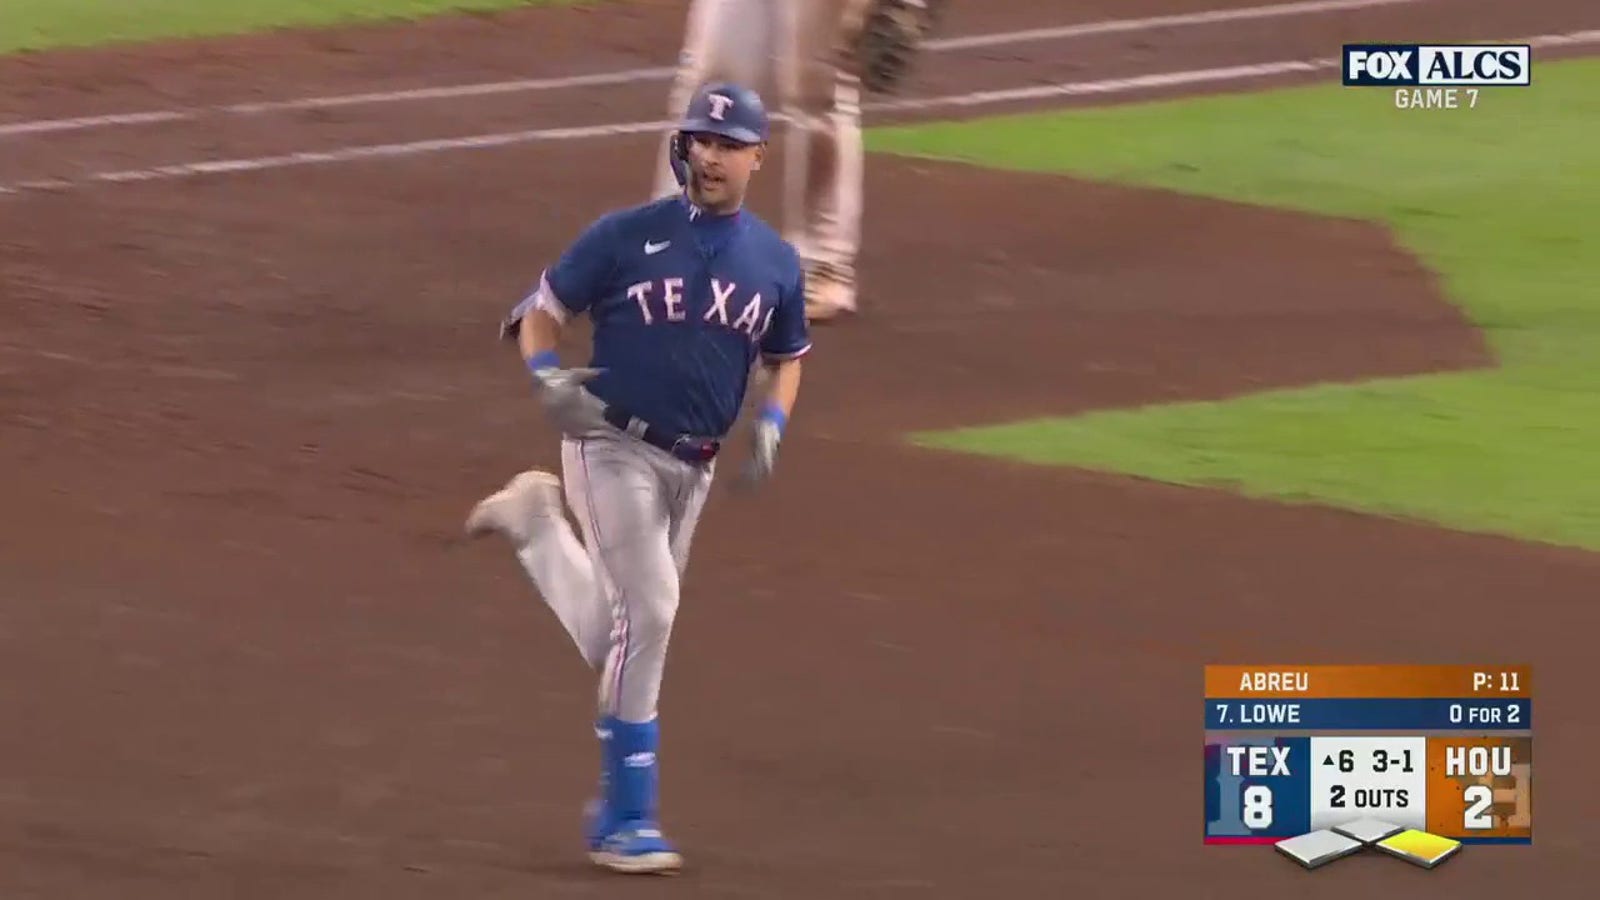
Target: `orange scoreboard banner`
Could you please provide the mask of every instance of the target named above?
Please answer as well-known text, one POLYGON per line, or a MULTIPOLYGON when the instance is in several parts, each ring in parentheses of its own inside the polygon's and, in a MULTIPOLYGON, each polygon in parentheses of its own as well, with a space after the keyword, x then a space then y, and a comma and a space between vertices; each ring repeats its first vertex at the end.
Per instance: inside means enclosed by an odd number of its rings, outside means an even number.
POLYGON ((1533 672, 1527 665, 1214 665, 1205 667, 1205 841, 1209 844, 1270 844, 1308 868, 1372 847, 1431 869, 1465 844, 1527 844, 1532 842, 1533 672))
POLYGON ((1500 696, 1532 698, 1532 674, 1530 666, 1393 665, 1238 666, 1220 665, 1205 668, 1205 697, 1221 698, 1309 697, 1332 698, 1400 698, 1500 696))

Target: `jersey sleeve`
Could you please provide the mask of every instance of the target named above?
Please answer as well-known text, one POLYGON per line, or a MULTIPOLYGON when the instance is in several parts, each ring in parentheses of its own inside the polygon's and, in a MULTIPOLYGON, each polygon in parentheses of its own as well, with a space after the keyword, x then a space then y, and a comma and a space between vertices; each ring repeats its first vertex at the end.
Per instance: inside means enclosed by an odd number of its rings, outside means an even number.
POLYGON ((615 267, 614 218, 607 216, 596 221, 581 233, 578 237, 541 276, 537 287, 528 300, 562 322, 586 312, 607 293, 615 267))
POLYGON ((804 286, 804 273, 796 261, 792 280, 776 308, 771 326, 763 336, 760 347, 763 357, 771 363, 802 357, 812 348, 805 311, 804 286))

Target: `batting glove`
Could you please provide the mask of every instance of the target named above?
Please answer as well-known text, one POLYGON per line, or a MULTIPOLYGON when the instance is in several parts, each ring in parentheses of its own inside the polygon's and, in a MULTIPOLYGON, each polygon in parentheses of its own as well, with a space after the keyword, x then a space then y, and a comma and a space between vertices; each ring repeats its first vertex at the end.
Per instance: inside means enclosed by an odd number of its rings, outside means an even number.
POLYGON ((527 363, 546 414, 556 426, 569 435, 589 434, 608 426, 603 417, 604 407, 601 400, 583 389, 583 385, 602 372, 597 368, 559 368, 555 352, 547 350, 530 357, 527 363))
POLYGON ((744 475, 746 482, 753 484, 763 482, 772 476, 783 432, 788 419, 781 409, 771 404, 764 407, 753 429, 753 444, 751 456, 746 465, 744 475))

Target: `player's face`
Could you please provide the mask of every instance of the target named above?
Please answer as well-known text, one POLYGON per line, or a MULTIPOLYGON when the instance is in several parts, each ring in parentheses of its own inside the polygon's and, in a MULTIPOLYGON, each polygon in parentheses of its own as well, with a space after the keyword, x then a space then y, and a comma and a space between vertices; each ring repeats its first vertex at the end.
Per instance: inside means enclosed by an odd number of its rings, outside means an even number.
POLYGON ((719 212, 730 212, 742 204, 752 173, 760 168, 765 146, 758 144, 742 144, 714 134, 692 134, 687 141, 691 174, 690 183, 691 199, 702 207, 719 212))

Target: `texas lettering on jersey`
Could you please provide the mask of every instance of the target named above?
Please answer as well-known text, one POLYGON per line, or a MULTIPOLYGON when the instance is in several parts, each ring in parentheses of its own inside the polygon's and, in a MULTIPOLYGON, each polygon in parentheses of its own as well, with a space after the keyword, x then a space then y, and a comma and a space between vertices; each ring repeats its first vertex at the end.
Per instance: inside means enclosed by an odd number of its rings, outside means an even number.
POLYGON ((751 371, 758 356, 774 361, 799 357, 811 349, 804 309, 803 275, 798 255, 769 225, 747 210, 721 217, 703 213, 679 195, 606 215, 587 228, 541 277, 539 288, 512 313, 517 316, 534 304, 562 322, 586 314, 594 325, 594 352, 587 365, 604 370, 586 386, 599 397, 652 424, 682 433, 718 437, 730 431, 741 407, 751 371))
MULTIPOLYGON (((775 303, 764 303, 760 293, 752 294, 734 316, 730 316, 729 305, 738 287, 735 283, 724 283, 713 277, 711 281, 711 303, 700 317, 703 322, 743 332, 755 343, 769 332, 777 308, 775 303)), ((689 316, 684 296, 684 278, 672 277, 655 281, 644 281, 627 286, 627 295, 636 302, 645 325, 654 324, 658 320, 669 323, 686 322, 689 316)))

